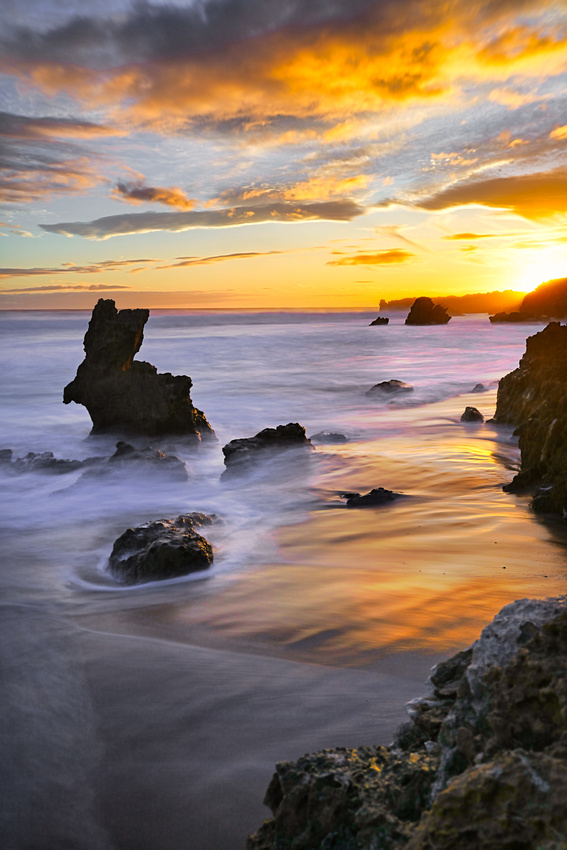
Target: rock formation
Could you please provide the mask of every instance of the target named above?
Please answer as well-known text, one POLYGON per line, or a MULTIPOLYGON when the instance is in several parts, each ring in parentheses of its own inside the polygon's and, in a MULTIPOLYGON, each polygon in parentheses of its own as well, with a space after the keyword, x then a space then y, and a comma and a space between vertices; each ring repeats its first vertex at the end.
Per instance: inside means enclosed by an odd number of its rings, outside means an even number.
POLYGON ((523 313, 531 313, 537 316, 543 316, 558 319, 567 317, 567 277, 548 281, 541 284, 532 292, 527 294, 524 298, 520 308, 523 313))
POLYGON ((95 307, 84 339, 85 359, 79 366, 74 380, 65 387, 63 400, 66 405, 72 401, 86 406, 93 422, 92 433, 114 432, 155 436, 168 434, 189 435, 198 440, 214 437, 214 432, 202 412, 193 406, 190 396, 191 378, 183 375, 159 374, 151 364, 133 359, 143 342, 143 329, 150 312, 145 309, 125 310, 117 311, 114 301, 100 299, 95 307))
POLYGON ((500 312, 489 316, 489 321, 492 323, 511 323, 534 322, 538 320, 536 316, 528 312, 514 311, 516 312, 500 312))
POLYGON ((521 600, 505 607, 471 647, 436 667, 430 680, 434 690, 428 697, 411 702, 408 708, 412 720, 398 729, 392 747, 366 746, 356 749, 336 748, 278 764, 264 801, 273 814, 248 841, 247 850, 368 850, 404 848, 411 850, 479 850, 534 850, 558 850, 566 845, 567 822, 567 608, 564 600, 521 600))
POLYGON ((521 470, 505 489, 514 492, 524 488, 537 486, 532 505, 536 511, 564 514, 567 510, 567 326, 554 321, 540 332, 526 339, 526 349, 518 368, 500 380, 494 422, 511 424, 517 427, 521 457, 521 470))
POLYGON ((379 316, 369 324, 371 326, 388 325, 389 321, 389 317, 383 317, 379 316))
POLYGON ((432 325, 445 324, 449 322, 452 317, 448 315, 447 308, 435 303, 428 297, 419 297, 414 302, 405 321, 405 325, 432 325))
POLYGON ((484 418, 483 414, 475 407, 471 406, 467 406, 464 411, 460 418, 460 422, 483 422, 484 418))
POLYGON ((414 390, 413 386, 397 379, 393 379, 381 382, 373 386, 367 391, 366 395, 388 395, 412 392, 414 390))
POLYGON ((314 434, 309 438, 312 443, 319 444, 331 444, 348 443, 348 438, 344 434, 336 432, 322 431, 314 434))
POLYGON ((115 542, 109 560, 109 569, 113 576, 123 583, 132 585, 178 577, 207 569, 213 561, 213 551, 211 545, 194 530, 203 526, 210 526, 213 522, 213 517, 199 513, 191 513, 172 520, 157 520, 126 531, 115 542))
POLYGON ((403 497, 403 494, 388 490, 382 487, 371 489, 371 491, 363 495, 355 493, 342 494, 346 501, 346 508, 359 508, 383 506, 392 502, 399 498, 403 497))
POLYGON ((310 441, 306 436, 305 429, 298 423, 290 423, 286 425, 280 425, 275 428, 266 428, 253 437, 233 440, 223 447, 224 460, 226 467, 225 473, 238 473, 247 471, 250 466, 275 454, 291 450, 310 451, 314 449, 310 441))

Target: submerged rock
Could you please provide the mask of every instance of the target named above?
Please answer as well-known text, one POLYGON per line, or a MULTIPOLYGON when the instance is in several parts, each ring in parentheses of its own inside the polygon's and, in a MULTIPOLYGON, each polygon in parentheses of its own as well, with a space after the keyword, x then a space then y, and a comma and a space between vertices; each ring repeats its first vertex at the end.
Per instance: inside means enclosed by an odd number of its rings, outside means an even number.
POLYGON ((74 471, 82 467, 84 462, 78 460, 62 459, 55 458, 53 452, 47 451, 39 453, 29 451, 25 457, 13 459, 13 450, 5 449, 0 451, 0 463, 4 469, 16 473, 38 472, 52 474, 63 474, 74 471))
POLYGON ((439 304, 435 304, 431 298, 427 297, 419 297, 414 302, 405 321, 405 325, 432 325, 445 324, 449 322, 452 317, 448 315, 447 308, 439 304))
POLYGON ((285 425, 280 425, 275 428, 266 428, 253 437, 232 440, 222 448, 226 469, 225 473, 239 473, 248 470, 250 466, 260 461, 280 453, 295 449, 303 452, 314 450, 311 441, 306 437, 305 428, 298 423, 289 423, 285 425))
POLYGON ((366 395, 386 395, 399 394, 413 392, 414 388, 413 386, 397 379, 392 379, 376 384, 367 391, 366 395))
POLYGON ((357 493, 343 494, 346 499, 346 508, 360 508, 381 506, 390 503, 403 496, 402 494, 379 487, 372 490, 366 494, 362 495, 357 493))
POLYGON ((100 299, 94 309, 84 340, 85 358, 78 368, 76 378, 64 388, 64 404, 72 402, 85 405, 93 422, 92 433, 119 432, 156 436, 168 434, 189 435, 198 440, 214 437, 214 432, 202 412, 193 406, 190 396, 191 378, 183 375, 161 374, 149 363, 133 360, 143 341, 143 329, 149 317, 149 309, 117 310, 114 301, 100 299))
POLYGON ((335 444, 348 442, 348 438, 344 434, 326 431, 322 431, 313 435, 309 438, 312 443, 321 444, 335 444))
POLYGON ((264 800, 273 815, 248 841, 247 850, 340 850, 387 850, 405 847, 409 850, 495 849, 560 850, 567 832, 567 612, 566 599, 545 600, 521 600, 503 608, 473 646, 434 668, 430 681, 434 690, 428 697, 413 701, 408 708, 411 720, 398 729, 392 747, 336 748, 278 764, 264 800))
POLYGON ((369 326, 371 326, 388 325, 389 321, 389 317, 384 317, 378 316, 376 319, 371 322, 369 326))
POLYGON ((517 369, 502 378, 499 385, 494 422, 517 425, 521 458, 521 470, 504 489, 513 492, 535 486, 539 488, 533 502, 534 510, 566 515, 567 508, 567 326, 553 321, 544 330, 526 339, 526 350, 517 369))
POLYGON ((484 417, 482 413, 475 407, 471 406, 467 406, 464 411, 460 418, 460 422, 484 422, 484 417))
POLYGON ((203 513, 191 513, 172 520, 160 520, 149 522, 135 528, 130 528, 115 541, 109 560, 110 573, 121 582, 131 585, 173 578, 208 569, 213 560, 213 550, 207 540, 198 534, 194 529, 212 525, 214 518, 203 513))

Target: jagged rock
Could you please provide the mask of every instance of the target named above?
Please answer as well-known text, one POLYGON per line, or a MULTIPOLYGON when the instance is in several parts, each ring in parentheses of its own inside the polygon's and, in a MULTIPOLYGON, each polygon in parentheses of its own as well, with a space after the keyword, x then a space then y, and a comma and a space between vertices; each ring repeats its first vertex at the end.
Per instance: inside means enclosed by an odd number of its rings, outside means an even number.
POLYGON ((109 560, 109 569, 113 576, 123 583, 131 585, 173 578, 208 569, 213 560, 213 550, 207 540, 198 534, 194 529, 212 525, 214 518, 203 513, 191 513, 172 520, 157 520, 126 531, 115 542, 109 560))
POLYGON ((404 495, 381 487, 373 489, 366 494, 362 495, 358 493, 344 494, 342 495, 347 498, 346 505, 347 508, 360 508, 380 506, 391 503, 404 495))
POLYGON ((419 297, 414 302, 405 321, 405 325, 432 325, 445 324, 449 322, 452 317, 448 315, 447 308, 439 304, 435 304, 431 298, 427 297, 419 297))
POLYGON ((312 443, 321 444, 335 444, 348 442, 348 438, 344 434, 326 431, 322 431, 313 435, 309 438, 312 443))
POLYGON ((537 484, 539 488, 533 502, 534 510, 564 515, 567 510, 567 326, 553 321, 544 330, 526 339, 526 350, 517 369, 502 378, 499 385, 494 422, 517 425, 521 458, 521 470, 504 489, 512 493, 537 484))
POLYGON ((266 428, 253 437, 232 440, 222 448, 226 469, 224 474, 245 472, 252 465, 273 455, 291 450, 310 451, 313 447, 305 432, 305 428, 298 423, 289 423, 285 425, 280 425, 275 428, 266 428))
POLYGON ((371 326, 388 325, 389 321, 389 317, 383 317, 379 316, 369 324, 371 326))
POLYGON ((430 679, 434 693, 409 704, 410 721, 398 729, 393 746, 327 750, 278 765, 265 799, 273 815, 248 842, 247 850, 378 850, 406 847, 410 850, 443 850, 487 848, 562 850, 567 829, 567 611, 565 598, 544 600, 521 600, 505 607, 484 630, 473 646, 434 668, 430 679))
POLYGON ((475 407, 471 406, 467 406, 460 419, 461 422, 483 422, 484 418, 483 414, 475 407))
POLYGON ((392 379, 390 380, 381 382, 373 386, 367 391, 366 395, 386 395, 399 394, 413 392, 414 388, 413 386, 397 379, 392 379))
POLYGON ((28 452, 26 456, 12 460, 13 451, 8 449, 0 451, 0 461, 3 467, 15 473, 39 472, 53 474, 62 474, 74 471, 82 467, 83 462, 78 460, 60 459, 55 458, 53 452, 47 451, 39 453, 33 452, 28 452))
POLYGON ((490 323, 513 323, 532 322, 537 321, 537 317, 531 313, 515 311, 510 313, 504 312, 500 312, 490 316, 489 316, 490 323))
POLYGON ((193 406, 190 396, 191 378, 183 375, 159 374, 151 364, 133 359, 143 342, 143 328, 149 317, 149 309, 117 310, 114 301, 100 299, 94 309, 84 340, 85 358, 78 368, 76 378, 65 387, 63 400, 66 405, 72 401, 86 406, 93 422, 92 433, 119 432, 156 436, 168 434, 189 435, 198 440, 214 437, 214 432, 202 412, 193 406))

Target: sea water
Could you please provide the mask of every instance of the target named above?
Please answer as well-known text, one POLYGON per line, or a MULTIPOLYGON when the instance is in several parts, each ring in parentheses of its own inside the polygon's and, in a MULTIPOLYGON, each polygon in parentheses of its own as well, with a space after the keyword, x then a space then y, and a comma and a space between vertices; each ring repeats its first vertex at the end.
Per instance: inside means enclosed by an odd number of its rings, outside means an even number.
MULTIPOLYGON (((542 523, 529 509, 529 499, 501 491, 520 463, 512 428, 459 421, 464 408, 473 404, 489 420, 494 412, 498 378, 515 368, 536 325, 491 325, 485 315, 456 317, 446 326, 410 327, 394 314, 388 326, 370 326, 371 313, 245 313, 155 312, 150 316, 139 356, 164 371, 193 377, 192 402, 206 414, 219 440, 196 448, 175 437, 153 443, 186 463, 187 483, 134 472, 117 477, 0 472, 0 526, 2 538, 0 651, 5 702, 0 729, 4 755, 0 776, 5 789, 1 826, 9 848, 37 847, 236 850, 267 813, 260 803, 274 763, 323 746, 388 743, 406 700, 423 692, 430 664, 469 644, 501 606, 519 597, 559 595, 566 589, 565 533, 561 523, 542 523), (215 514, 218 519, 206 535, 215 549, 214 565, 206 573, 135 587, 120 586, 108 575, 107 562, 114 540, 129 526, 193 511, 215 514), (343 438, 319 445, 306 460, 268 461, 239 478, 223 478, 223 444, 287 422, 299 422, 310 436, 326 430, 343 438), (344 492, 367 492, 381 486, 405 495, 384 508, 346 509, 344 492), (367 395, 373 385, 392 378, 411 384, 414 391, 394 396, 367 395)), ((82 341, 90 315, 82 312, 0 313, 2 448, 12 448, 15 457, 51 450, 57 458, 108 457, 116 441, 89 437, 90 419, 84 407, 62 404, 62 390, 83 358, 82 341)))

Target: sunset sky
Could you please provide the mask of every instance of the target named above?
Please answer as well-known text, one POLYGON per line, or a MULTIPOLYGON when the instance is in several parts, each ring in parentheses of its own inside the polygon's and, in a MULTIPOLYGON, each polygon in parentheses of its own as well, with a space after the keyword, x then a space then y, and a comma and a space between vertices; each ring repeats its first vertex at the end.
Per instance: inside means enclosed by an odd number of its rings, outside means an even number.
POLYGON ((219 308, 376 309, 381 298, 533 288, 544 280, 567 275, 567 2, 536 0, 186 0, 130 3, 126 0, 3 0, 0 10, 1 245, 0 308, 90 308, 101 295, 114 298, 119 306, 219 308))

